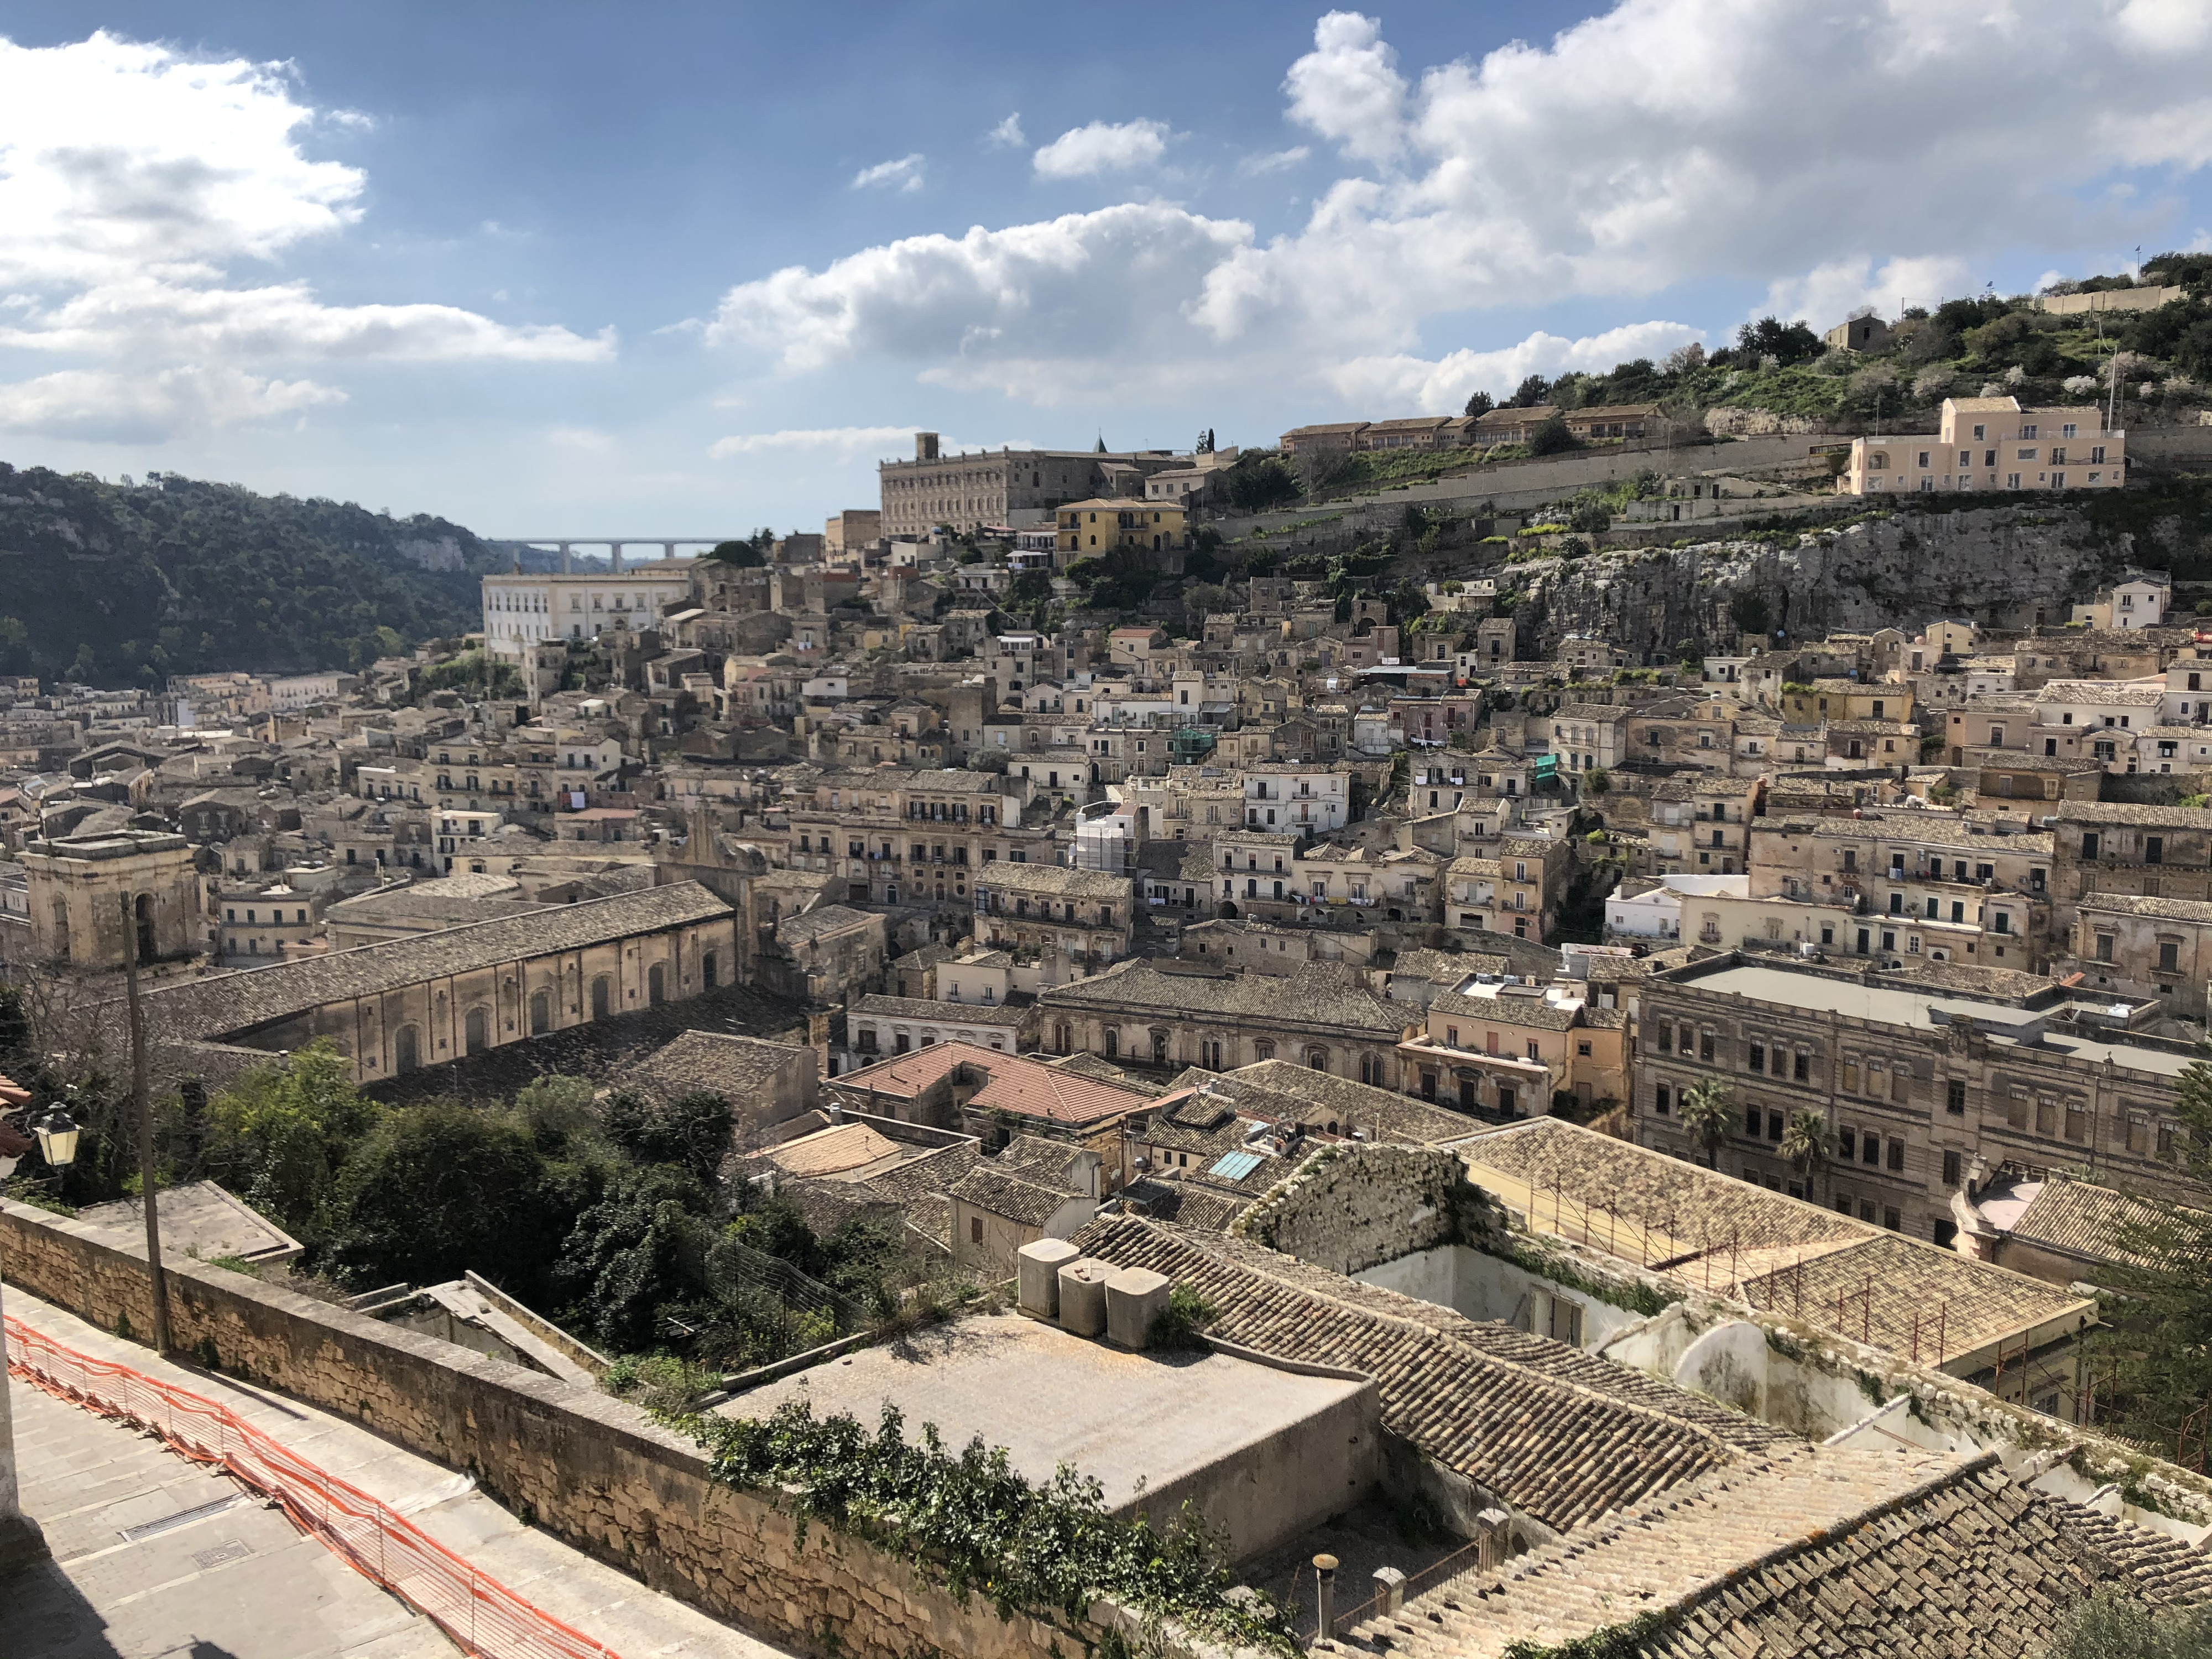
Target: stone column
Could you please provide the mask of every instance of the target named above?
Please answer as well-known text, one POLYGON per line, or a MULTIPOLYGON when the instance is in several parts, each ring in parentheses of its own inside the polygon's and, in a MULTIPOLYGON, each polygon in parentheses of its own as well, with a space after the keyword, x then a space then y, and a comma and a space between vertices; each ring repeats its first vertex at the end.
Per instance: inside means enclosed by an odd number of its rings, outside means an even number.
POLYGON ((20 1510, 18 1474, 13 1439, 9 1392, 11 1386, 0 1365, 0 1580, 4 1580, 46 1557, 46 1542, 37 1523, 20 1510))
POLYGON ((619 574, 623 569, 623 544, 619 542, 609 542, 610 574, 619 574))

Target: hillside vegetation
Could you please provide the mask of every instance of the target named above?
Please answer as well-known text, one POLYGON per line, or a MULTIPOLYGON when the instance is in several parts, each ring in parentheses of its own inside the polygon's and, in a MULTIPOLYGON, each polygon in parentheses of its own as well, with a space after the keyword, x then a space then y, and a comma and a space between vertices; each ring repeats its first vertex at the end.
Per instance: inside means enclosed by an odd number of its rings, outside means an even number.
POLYGON ((426 514, 404 520, 330 500, 260 495, 240 487, 161 475, 135 484, 0 464, 0 672, 104 684, 156 684, 168 673, 242 669, 282 671, 353 668, 428 638, 476 627, 481 613, 477 579, 497 558, 471 532, 426 514))

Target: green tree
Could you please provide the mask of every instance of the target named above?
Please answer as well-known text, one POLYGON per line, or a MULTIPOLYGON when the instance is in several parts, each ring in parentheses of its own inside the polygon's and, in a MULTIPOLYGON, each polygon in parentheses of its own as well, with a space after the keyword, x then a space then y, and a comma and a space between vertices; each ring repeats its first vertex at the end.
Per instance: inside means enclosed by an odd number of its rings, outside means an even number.
POLYGON ((506 1116, 442 1101, 386 1111, 349 1157, 333 1184, 319 1256, 337 1281, 360 1289, 398 1282, 436 1283, 471 1270, 530 1293, 541 1283, 568 1220, 563 1194, 529 1133, 506 1116))
POLYGON ((1708 1079, 1682 1091, 1678 1109, 1683 1127, 1703 1153, 1709 1166, 1717 1168, 1717 1152, 1731 1125, 1735 1110, 1732 1091, 1722 1082, 1708 1079))
POLYGON ((714 1231, 703 1216, 710 1204, 700 1184, 679 1166, 664 1164, 619 1172, 597 1202, 580 1212, 561 1248, 553 1272, 555 1285, 598 1342, 618 1352, 639 1352, 663 1339, 663 1311, 701 1297, 706 1255, 714 1231))
POLYGON ((1532 374, 1523 379, 1508 401, 1509 406, 1528 408, 1540 406, 1552 396, 1551 383, 1540 374, 1532 374))
POLYGON ((1544 456, 1564 452, 1577 447, 1577 443, 1571 433, 1563 415, 1556 411, 1537 425, 1532 433, 1528 443, 1529 453, 1534 456, 1544 456))
POLYGON ((734 1127, 729 1102, 724 1095, 696 1091, 665 1103, 629 1091, 618 1091, 610 1097, 602 1110, 602 1127, 609 1141, 640 1164, 672 1164, 683 1170, 696 1182, 711 1186, 731 1148, 734 1127))
POLYGON ((1602 796, 1610 791, 1610 780, 1608 773, 1604 769, 1592 769, 1580 774, 1583 791, 1591 796, 1602 796))
POLYGON ((1291 505, 1304 498, 1304 486, 1297 471, 1279 456, 1249 450, 1230 469, 1224 489, 1230 504, 1241 513, 1257 513, 1291 505))
MULTIPOLYGON (((2112 1281, 2124 1298, 2112 1311, 2113 1329, 2100 1335, 2098 1345, 2117 1371, 2118 1392, 2106 1425, 2142 1443, 2172 1447, 2191 1415, 2212 1406, 2212 1212, 2161 1197, 2145 1196, 2112 1241, 2121 1261, 2112 1281)), ((2175 1109, 2180 1122, 2172 1146, 2179 1174, 2201 1188, 2212 1181, 2212 1059, 2201 1058, 2186 1067, 2177 1082, 2175 1109)))
POLYGON ((1820 338, 1802 319, 1785 324, 1771 315, 1742 325, 1738 331, 1737 351, 1751 360, 1753 368, 1765 356, 1774 356, 1781 367, 1789 367, 1820 356, 1824 349, 1820 338))
POLYGON ((1495 406, 1492 398, 1486 392, 1478 390, 1470 394, 1464 405, 1463 413, 1468 418, 1475 419, 1492 411, 1495 406))
POLYGON ((715 545, 706 556, 710 560, 738 568, 758 568, 766 562, 765 553, 750 539, 726 540, 715 545))
POLYGON ((1780 1149, 1807 1182, 1807 1194, 1817 1202, 1826 1202, 1820 1190, 1830 1155, 1830 1133, 1824 1113, 1811 1108, 1800 1108, 1792 1113, 1785 1127, 1780 1149))
POLYGON ((382 1109, 360 1094, 352 1080, 352 1064, 328 1039, 318 1039, 280 1061, 246 1073, 209 1103, 201 1167, 208 1175, 295 1231, 310 1231, 356 1140, 374 1125, 382 1109))
POLYGON ((2039 1659, 2206 1659, 2212 1655, 2212 1608, 2198 1606, 2150 1606, 2118 1586, 2107 1583, 2073 1607, 2062 1619, 2039 1659))

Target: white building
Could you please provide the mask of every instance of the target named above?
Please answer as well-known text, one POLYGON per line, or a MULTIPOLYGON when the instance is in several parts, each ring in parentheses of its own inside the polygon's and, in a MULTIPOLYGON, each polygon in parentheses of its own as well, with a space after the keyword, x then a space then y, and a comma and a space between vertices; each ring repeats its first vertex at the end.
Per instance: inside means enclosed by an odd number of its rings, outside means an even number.
POLYGON ((1323 833, 1342 828, 1349 817, 1349 775, 1322 768, 1290 765, 1272 765, 1246 769, 1242 775, 1246 829, 1323 833))
POLYGON ((1747 874, 1698 876, 1676 873, 1661 877, 1657 884, 1630 896, 1611 896, 1606 902, 1606 934, 1608 939, 1677 940, 1680 939, 1682 906, 1685 897, 1748 897, 1750 877, 1747 874))
POLYGON ((610 631, 634 632, 659 626, 663 617, 690 605, 694 559, 665 559, 618 571, 586 574, 503 574, 482 578, 484 636, 494 655, 522 662, 537 645, 556 640, 591 640, 610 631))

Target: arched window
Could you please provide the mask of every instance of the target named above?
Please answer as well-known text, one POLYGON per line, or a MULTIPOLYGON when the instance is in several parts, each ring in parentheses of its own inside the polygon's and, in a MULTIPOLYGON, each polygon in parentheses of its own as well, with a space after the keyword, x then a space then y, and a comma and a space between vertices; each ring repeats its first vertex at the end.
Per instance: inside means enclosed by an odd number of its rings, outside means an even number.
POLYGON ((702 963, 702 984, 704 989, 710 990, 717 988, 719 981, 719 968, 718 953, 710 951, 703 954, 702 963))
POLYGON ((395 1073, 406 1073, 416 1068, 419 1064, 419 1042, 416 1029, 411 1024, 400 1027, 394 1036, 395 1073))
POLYGON ((489 1048, 489 1021, 486 1011, 481 1006, 468 1010, 465 1020, 465 1054, 473 1055, 483 1052, 489 1048))
POLYGON ((1071 1027, 1066 1021, 1055 1024, 1054 1033, 1054 1052, 1066 1056, 1073 1052, 1073 1038, 1071 1027))
POLYGON ((610 1013, 611 988, 610 977, 603 975, 593 978, 591 988, 591 1017, 594 1019, 606 1018, 610 1013))
POLYGON ((544 1034, 550 1030, 550 993, 543 988, 531 994, 529 1004, 529 1030, 532 1036, 544 1034))
POLYGON ((1868 453, 1867 466, 1869 471, 1887 469, 1889 463, 1887 453, 1877 450, 1868 453))
POLYGON ((1305 1062, 1310 1068, 1324 1073, 1328 1070, 1328 1054, 1325 1048, 1315 1047, 1306 1050, 1305 1062))
POLYGON ((665 969, 664 964, 656 962, 649 967, 647 980, 648 1002, 650 1006, 660 1006, 665 1000, 665 969))
POLYGON ((1109 1027, 1103 1034, 1103 1049, 1105 1057, 1110 1059, 1118 1057, 1118 1031, 1109 1027))

